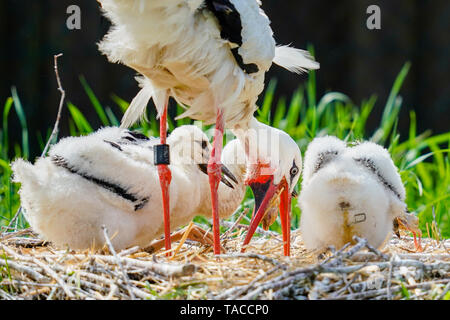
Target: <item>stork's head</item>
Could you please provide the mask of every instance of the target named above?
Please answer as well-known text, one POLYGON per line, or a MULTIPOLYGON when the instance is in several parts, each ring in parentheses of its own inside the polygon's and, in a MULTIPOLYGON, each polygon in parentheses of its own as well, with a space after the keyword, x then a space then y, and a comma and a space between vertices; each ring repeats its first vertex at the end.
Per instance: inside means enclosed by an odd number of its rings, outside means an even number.
POLYGON ((263 226, 267 228, 275 221, 277 215, 274 207, 279 203, 280 214, 285 244, 285 255, 289 255, 289 238, 291 203, 291 198, 295 193, 294 189, 300 177, 302 165, 302 160, 300 150, 297 144, 288 134, 284 132, 261 123, 253 119, 250 123, 249 129, 241 133, 237 131, 235 132, 241 142, 245 147, 245 151, 247 158, 247 172, 245 183, 252 189, 255 199, 255 208, 251 224, 244 245, 248 244, 259 222, 263 219, 263 226))

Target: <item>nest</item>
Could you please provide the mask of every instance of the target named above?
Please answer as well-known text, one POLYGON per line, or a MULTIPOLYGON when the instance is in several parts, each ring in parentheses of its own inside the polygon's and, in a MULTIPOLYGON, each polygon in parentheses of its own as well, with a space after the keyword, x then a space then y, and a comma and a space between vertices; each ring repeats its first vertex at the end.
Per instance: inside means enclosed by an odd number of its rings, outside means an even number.
POLYGON ((450 282, 450 241, 438 241, 431 239, 423 239, 424 251, 415 254, 413 240, 407 237, 392 239, 382 251, 372 248, 365 239, 354 237, 354 244, 349 244, 339 251, 333 250, 319 256, 304 249, 299 233, 294 231, 291 258, 282 256, 283 246, 279 234, 258 229, 261 237, 252 240, 245 253, 239 253, 246 226, 236 225, 222 236, 222 244, 226 252, 218 257, 213 256, 211 246, 182 238, 180 242, 174 243, 174 251, 169 258, 163 250, 152 252, 147 249, 133 248, 116 253, 105 231, 105 249, 95 252, 91 251, 79 252, 57 248, 41 240, 29 229, 0 235, 0 299, 232 299, 406 299, 442 299, 449 296, 450 282))

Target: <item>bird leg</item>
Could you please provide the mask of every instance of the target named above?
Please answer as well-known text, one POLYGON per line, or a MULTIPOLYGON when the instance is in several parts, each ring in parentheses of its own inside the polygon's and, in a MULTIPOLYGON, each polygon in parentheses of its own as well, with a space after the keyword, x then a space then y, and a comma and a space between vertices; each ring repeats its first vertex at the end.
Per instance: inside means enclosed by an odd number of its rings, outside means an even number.
POLYGON ((400 234, 399 230, 401 229, 406 230, 412 233, 413 235, 415 248, 417 252, 423 252, 423 249, 421 245, 421 238, 422 234, 419 225, 419 221, 417 217, 412 214, 406 213, 400 217, 396 217, 394 220, 394 232, 400 239, 400 234), (417 241, 417 236, 419 237, 419 241, 417 241))
POLYGON ((218 109, 213 145, 210 158, 208 164, 207 172, 208 172, 211 194, 212 207, 213 227, 214 253, 216 255, 220 254, 220 228, 219 213, 218 190, 219 184, 221 180, 221 156, 223 144, 224 124, 223 111, 218 109))
POLYGON ((160 145, 155 146, 155 164, 157 165, 162 195, 163 205, 164 220, 165 240, 165 246, 166 250, 171 250, 170 224, 170 203, 169 190, 171 179, 171 172, 168 166, 170 163, 170 156, 169 147, 166 143, 167 133, 167 120, 168 98, 167 98, 164 109, 163 113, 160 119, 160 145))

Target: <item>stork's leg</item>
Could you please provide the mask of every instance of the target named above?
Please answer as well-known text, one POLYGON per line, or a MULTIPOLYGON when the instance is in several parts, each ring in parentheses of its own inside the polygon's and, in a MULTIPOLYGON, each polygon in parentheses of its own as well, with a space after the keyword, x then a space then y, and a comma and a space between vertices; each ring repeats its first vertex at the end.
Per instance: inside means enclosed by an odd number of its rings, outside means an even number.
POLYGON ((171 247, 170 226, 170 203, 169 190, 171 179, 171 172, 168 166, 169 162, 168 147, 166 143, 167 133, 167 120, 168 98, 167 99, 165 105, 163 114, 161 115, 160 122, 160 139, 161 145, 156 147, 163 147, 159 149, 161 154, 155 154, 155 163, 157 164, 163 202, 164 221, 165 239, 165 249, 170 251, 171 247))
POLYGON ((208 165, 208 171, 211 194, 212 207, 213 227, 214 253, 216 255, 220 254, 220 228, 219 213, 218 190, 219 184, 221 180, 221 156, 223 145, 224 124, 223 113, 220 109, 217 114, 215 131, 213 145, 208 165))

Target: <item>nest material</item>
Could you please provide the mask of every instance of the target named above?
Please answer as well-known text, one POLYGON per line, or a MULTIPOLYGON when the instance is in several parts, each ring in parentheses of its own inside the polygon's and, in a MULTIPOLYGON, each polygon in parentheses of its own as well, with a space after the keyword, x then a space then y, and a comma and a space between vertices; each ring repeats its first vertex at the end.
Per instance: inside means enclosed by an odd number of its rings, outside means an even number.
MULTIPOLYGON (((415 254, 412 238, 392 239, 381 252, 369 246, 365 239, 354 238, 354 244, 337 251, 331 251, 319 257, 303 247, 300 236, 292 243, 291 258, 282 256, 283 246, 279 234, 262 232, 265 236, 253 239, 245 254, 239 254, 245 230, 239 227, 235 232, 226 233, 222 240, 223 246, 227 252, 218 258, 213 255, 211 247, 187 240, 181 244, 173 257, 167 257, 163 250, 152 254, 136 247, 116 253, 106 235, 106 243, 102 252, 61 250, 41 240, 29 229, 17 232, 0 235, 0 299, 405 299, 441 299, 449 296, 450 282, 450 241, 438 241, 423 238, 424 252, 415 254)), ((293 231, 293 238, 299 233, 293 231)))

